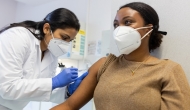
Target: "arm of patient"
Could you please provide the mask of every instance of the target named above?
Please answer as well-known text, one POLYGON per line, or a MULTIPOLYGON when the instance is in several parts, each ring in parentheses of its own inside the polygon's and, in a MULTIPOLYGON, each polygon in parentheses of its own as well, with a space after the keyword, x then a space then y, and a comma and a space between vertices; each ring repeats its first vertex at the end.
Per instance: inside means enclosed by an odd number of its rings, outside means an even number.
POLYGON ((100 67, 105 62, 106 58, 102 58, 99 60, 91 66, 89 70, 89 74, 86 76, 77 89, 65 102, 52 108, 51 110, 78 110, 88 102, 93 96, 94 91, 97 84, 97 74, 100 67))

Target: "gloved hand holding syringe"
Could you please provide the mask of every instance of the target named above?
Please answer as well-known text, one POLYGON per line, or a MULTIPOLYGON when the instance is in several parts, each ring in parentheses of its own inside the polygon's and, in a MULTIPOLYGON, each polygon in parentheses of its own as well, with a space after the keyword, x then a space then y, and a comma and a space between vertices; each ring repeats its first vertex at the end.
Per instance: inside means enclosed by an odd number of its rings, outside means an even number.
POLYGON ((58 88, 66 86, 68 87, 69 94, 73 94, 75 90, 76 90, 84 78, 87 76, 88 72, 86 71, 88 69, 84 69, 78 70, 78 68, 71 67, 69 68, 65 68, 56 76, 52 78, 52 90, 56 88, 58 88), (85 71, 87 72, 85 72, 79 77, 78 78, 78 73, 83 71, 85 71))
MULTIPOLYGON (((74 93, 74 92, 78 87, 82 81, 88 74, 88 69, 80 69, 82 70, 78 70, 78 72, 87 71, 85 72, 79 77, 78 77, 76 81, 68 85, 68 90, 70 95, 74 93)), ((72 66, 71 68, 73 68, 72 66)))

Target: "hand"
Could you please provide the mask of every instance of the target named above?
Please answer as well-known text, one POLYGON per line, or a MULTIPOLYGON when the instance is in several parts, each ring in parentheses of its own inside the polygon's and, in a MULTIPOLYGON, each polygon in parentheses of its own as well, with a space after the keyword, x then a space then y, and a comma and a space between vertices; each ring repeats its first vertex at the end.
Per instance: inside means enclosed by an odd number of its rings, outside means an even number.
POLYGON ((63 87, 76 80, 77 80, 78 74, 78 69, 76 68, 67 68, 63 70, 63 71, 53 78, 52 79, 52 90, 59 87, 63 87))
POLYGON ((78 87, 82 81, 88 74, 88 72, 85 73, 78 78, 77 79, 76 81, 68 86, 68 91, 70 95, 74 93, 74 92, 78 87))

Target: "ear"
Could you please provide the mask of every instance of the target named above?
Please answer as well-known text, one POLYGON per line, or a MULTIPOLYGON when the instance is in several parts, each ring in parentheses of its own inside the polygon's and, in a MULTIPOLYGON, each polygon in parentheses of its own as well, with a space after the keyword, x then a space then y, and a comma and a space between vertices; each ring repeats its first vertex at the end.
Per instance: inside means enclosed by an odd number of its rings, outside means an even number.
POLYGON ((152 28, 153 30, 153 25, 151 24, 149 24, 144 27, 149 27, 151 28, 147 28, 146 31, 147 32, 149 32, 152 28))
POLYGON ((51 34, 50 31, 51 33, 51 29, 49 23, 45 23, 43 26, 43 31, 45 35, 50 34, 51 34))
POLYGON ((153 28, 153 24, 147 24, 146 27, 150 27, 151 30, 153 28))

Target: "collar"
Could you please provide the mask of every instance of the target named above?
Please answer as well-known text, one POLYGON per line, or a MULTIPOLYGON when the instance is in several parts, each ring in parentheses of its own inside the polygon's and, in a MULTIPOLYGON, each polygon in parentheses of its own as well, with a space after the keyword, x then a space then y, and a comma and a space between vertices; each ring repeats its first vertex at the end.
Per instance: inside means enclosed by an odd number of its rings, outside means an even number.
POLYGON ((45 54, 44 52, 44 57, 41 63, 41 71, 43 71, 45 69, 50 65, 51 65, 54 60, 55 62, 56 57, 53 56, 49 50, 46 50, 45 54))

